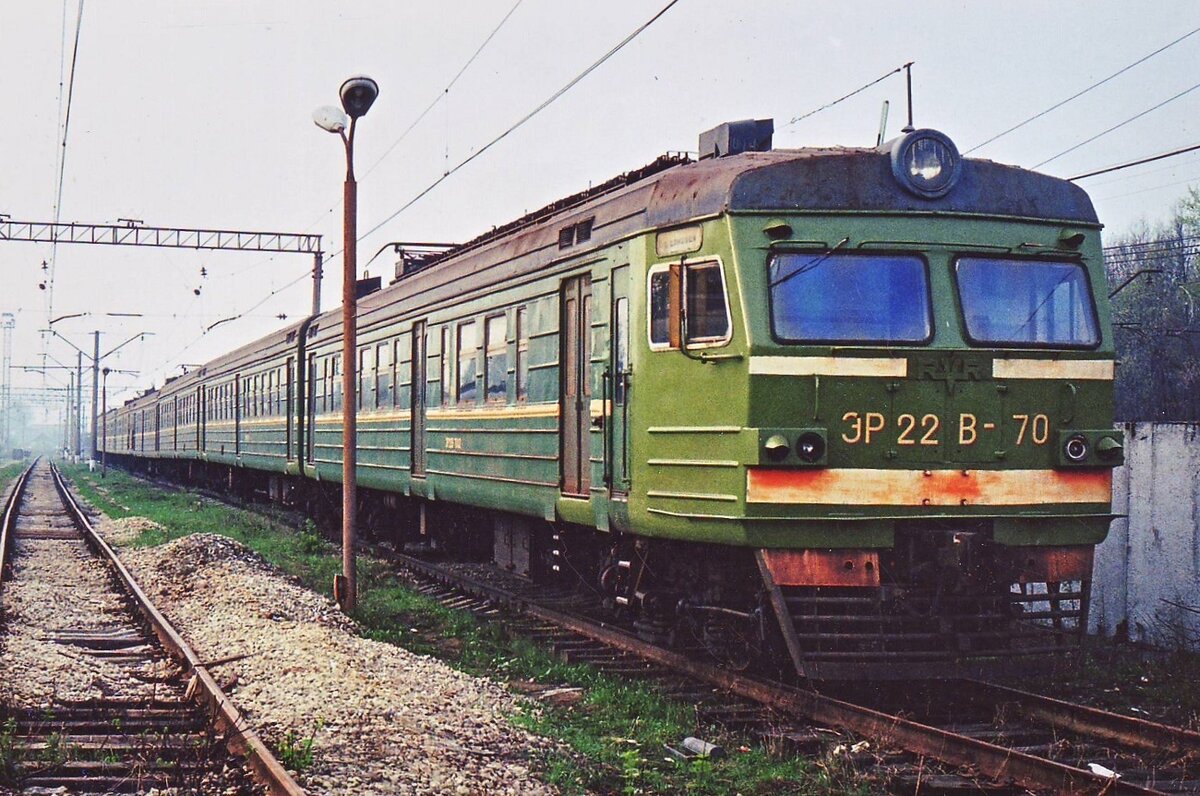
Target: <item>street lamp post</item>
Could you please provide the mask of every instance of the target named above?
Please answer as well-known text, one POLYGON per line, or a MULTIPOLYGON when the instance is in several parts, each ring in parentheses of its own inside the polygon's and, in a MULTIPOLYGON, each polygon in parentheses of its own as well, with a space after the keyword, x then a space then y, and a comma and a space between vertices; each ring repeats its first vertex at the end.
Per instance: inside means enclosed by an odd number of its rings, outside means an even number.
POLYGON ((353 169, 353 146, 357 120, 366 114, 378 95, 378 86, 374 80, 363 75, 345 80, 339 91, 342 107, 325 106, 317 109, 313 115, 314 122, 324 130, 339 135, 343 141, 346 158, 346 174, 344 187, 343 318, 342 388, 343 400, 343 509, 342 514, 343 574, 335 583, 335 596, 344 611, 351 613, 357 606, 357 585, 355 548, 356 526, 356 499, 357 342, 356 337, 357 271, 356 254, 357 186, 353 169))

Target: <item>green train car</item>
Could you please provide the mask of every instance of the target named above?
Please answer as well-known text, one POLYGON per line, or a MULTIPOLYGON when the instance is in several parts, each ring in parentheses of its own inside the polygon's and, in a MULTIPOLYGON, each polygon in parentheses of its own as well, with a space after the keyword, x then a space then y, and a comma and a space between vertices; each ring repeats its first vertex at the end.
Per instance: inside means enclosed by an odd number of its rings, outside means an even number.
MULTIPOLYGON (((1085 192, 1068 182, 990 161, 961 159, 951 139, 933 130, 913 130, 878 148, 771 149, 771 120, 728 123, 702 135, 699 161, 674 155, 445 251, 402 256, 393 283, 360 299, 358 319, 358 478, 365 524, 400 543, 422 544, 481 558, 536 581, 582 580, 644 634, 709 651, 733 666, 764 658, 812 678, 956 676, 1017 658, 1044 660, 1074 646, 1085 628, 1093 549, 1109 529, 1111 469, 1122 462, 1122 437, 1112 427, 1114 358, 1098 219, 1085 192)), ((341 508, 341 313, 334 310, 259 340, 110 412, 104 446, 114 460, 293 501, 332 518, 341 508)))

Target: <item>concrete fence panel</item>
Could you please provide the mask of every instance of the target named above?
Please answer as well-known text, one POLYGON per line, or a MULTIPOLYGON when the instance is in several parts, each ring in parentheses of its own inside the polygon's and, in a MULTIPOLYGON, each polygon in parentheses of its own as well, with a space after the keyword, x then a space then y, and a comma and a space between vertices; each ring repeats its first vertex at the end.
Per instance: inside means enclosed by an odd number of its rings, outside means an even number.
POLYGON ((1091 631, 1110 636, 1121 636, 1162 647, 1200 649, 1200 423, 1121 423, 1126 439, 1126 464, 1114 471, 1113 512, 1122 516, 1113 522, 1107 539, 1096 551, 1090 621, 1091 631))

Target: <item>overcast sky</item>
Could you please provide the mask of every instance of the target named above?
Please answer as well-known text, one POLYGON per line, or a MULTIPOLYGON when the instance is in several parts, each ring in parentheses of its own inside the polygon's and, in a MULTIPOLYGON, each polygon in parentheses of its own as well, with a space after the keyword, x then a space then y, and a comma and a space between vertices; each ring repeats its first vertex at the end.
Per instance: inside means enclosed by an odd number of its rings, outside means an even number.
MULTIPOLYGON (((364 72, 379 81, 381 96, 358 130, 360 232, 371 229, 450 169, 533 109, 661 9, 668 0, 524 0, 434 110, 393 149, 404 131, 443 90, 510 10, 516 0, 443 0, 433 3, 315 1, 168 3, 94 0, 82 5, 60 219, 101 224, 134 217, 149 225, 305 232, 323 235, 325 252, 340 250, 343 155, 339 142, 310 121, 314 107, 334 103, 343 78, 364 72)), ((838 2, 681 0, 662 18, 551 106, 360 243, 360 264, 389 240, 459 241, 673 150, 695 150, 697 133, 729 119, 774 117, 776 147, 874 144, 883 99, 891 100, 890 136, 904 124, 904 79, 895 75, 840 105, 794 124, 788 122, 912 60, 916 125, 944 130, 965 151, 1200 26, 1200 7, 1193 2, 838 2)), ((141 374, 109 378, 113 394, 129 393, 282 325, 302 317, 310 304, 309 257, 60 244, 55 260, 54 316, 91 311, 93 316, 61 320, 54 329, 90 351, 91 330, 102 330, 102 352, 144 330, 154 335, 127 346, 105 364, 141 374), (241 319, 204 333, 210 323, 245 311, 275 291, 276 295, 241 319), (142 313, 141 319, 105 317, 113 313, 142 313)), ((0 126, 0 211, 15 220, 53 220, 62 125, 79 2, 0 0, 0 73, 3 77, 4 124, 0 126)), ((1200 77, 1200 34, 1196 34, 1087 95, 974 153, 1029 168, 1193 86, 1200 77)), ((1111 238, 1139 222, 1161 220, 1200 174, 1200 152, 1085 181, 1111 238)), ((1199 89, 1041 168, 1064 177, 1197 142, 1199 89)), ((39 364, 48 310, 41 263, 53 259, 48 245, 0 242, 0 311, 17 313, 14 364, 39 364)), ((340 260, 328 262, 323 309, 340 301, 340 260)), ((46 348, 58 361, 74 363, 75 351, 57 339, 46 348)), ((43 385, 41 374, 14 372, 17 387, 43 385)), ((387 280, 394 265, 385 253, 369 269, 387 280)), ((66 380, 53 372, 44 384, 66 380)))

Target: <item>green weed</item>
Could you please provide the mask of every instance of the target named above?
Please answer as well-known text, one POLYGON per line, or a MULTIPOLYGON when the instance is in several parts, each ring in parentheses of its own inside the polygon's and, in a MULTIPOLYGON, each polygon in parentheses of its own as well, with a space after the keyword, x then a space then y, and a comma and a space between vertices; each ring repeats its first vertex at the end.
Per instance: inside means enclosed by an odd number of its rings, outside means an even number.
POLYGON ((318 719, 307 737, 303 737, 293 729, 289 729, 280 745, 280 762, 290 771, 301 772, 310 767, 314 761, 314 753, 315 735, 323 726, 323 721, 318 719))
MULTIPOLYGON (((820 766, 801 759, 776 757, 757 744, 697 727, 694 706, 670 699, 644 683, 603 675, 591 666, 565 663, 546 649, 509 633, 499 622, 482 622, 467 612, 451 610, 408 587, 388 562, 368 556, 359 556, 360 602, 355 616, 366 637, 435 656, 468 673, 525 685, 578 687, 583 694, 579 704, 559 707, 537 702, 510 718, 516 725, 560 742, 556 747, 534 753, 542 776, 566 793, 701 794, 705 796, 866 793, 867 787, 840 772, 835 777, 820 766), (664 747, 702 731, 732 751, 725 760, 681 761, 668 757, 664 747)), ((81 494, 111 516, 145 516, 162 524, 166 531, 142 535, 135 544, 155 544, 193 532, 207 531, 238 539, 313 590, 328 594, 333 576, 341 570, 340 550, 319 537, 310 523, 236 508, 183 492, 163 492, 122 472, 110 470, 102 492, 95 489, 99 476, 78 468, 68 470, 81 494)), ((312 742, 292 730, 284 740, 280 756, 290 769, 311 764, 312 742)))

